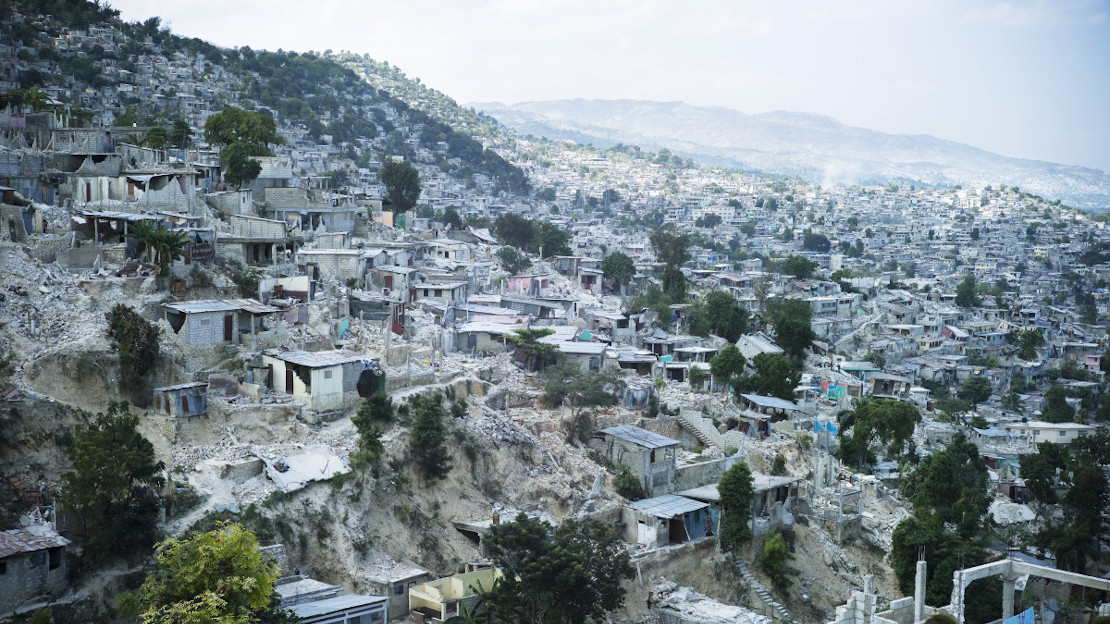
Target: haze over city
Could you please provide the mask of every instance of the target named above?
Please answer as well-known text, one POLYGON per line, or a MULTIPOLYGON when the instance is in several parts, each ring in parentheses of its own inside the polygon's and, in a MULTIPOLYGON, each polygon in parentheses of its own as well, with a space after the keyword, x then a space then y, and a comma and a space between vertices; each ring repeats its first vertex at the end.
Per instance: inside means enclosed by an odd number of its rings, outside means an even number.
POLYGON ((462 103, 586 98, 676 101, 731 108, 748 113, 788 110, 828 115, 845 124, 894 133, 929 134, 1011 156, 1110 169, 1110 118, 1104 104, 1110 97, 1110 4, 1104 0, 904 3, 878 2, 705 2, 681 7, 658 1, 598 3, 575 1, 553 3, 463 2, 352 3, 324 0, 310 4, 266 1, 165 3, 154 0, 121 0, 112 4, 127 21, 159 16, 178 33, 220 45, 301 51, 348 50, 389 62, 462 103))

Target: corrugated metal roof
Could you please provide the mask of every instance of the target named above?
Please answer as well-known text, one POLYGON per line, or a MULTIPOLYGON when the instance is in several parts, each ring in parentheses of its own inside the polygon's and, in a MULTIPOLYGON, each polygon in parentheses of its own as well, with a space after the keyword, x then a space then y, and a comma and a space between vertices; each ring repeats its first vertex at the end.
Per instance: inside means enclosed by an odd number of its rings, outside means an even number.
POLYGON ((670 518, 709 507, 707 503, 672 494, 667 494, 656 497, 629 503, 630 507, 640 512, 660 518, 670 518))
POLYGON ((387 601, 386 597, 351 594, 328 599, 288 607, 289 610, 302 619, 311 617, 320 616, 351 609, 383 603, 387 601))
POLYGON ((265 352, 266 355, 291 363, 315 368, 319 367, 330 366, 369 359, 369 357, 352 351, 344 350, 334 350, 317 352, 295 351, 280 351, 273 350, 265 352))
POLYGON ((679 441, 641 428, 633 425, 620 425, 601 430, 600 433, 611 435, 620 439, 651 449, 660 448, 679 445, 679 441))
POLYGON ((0 532, 0 560, 17 554, 35 552, 57 547, 61 547, 71 544, 70 540, 60 536, 50 525, 38 524, 19 529, 15 529, 0 532))
POLYGON ((239 306, 222 300, 198 300, 164 304, 164 307, 179 312, 187 314, 211 312, 222 312, 239 310, 239 306))
POLYGON ((279 308, 267 305, 253 298, 245 299, 228 299, 227 302, 238 306, 241 310, 254 314, 276 313, 283 311, 279 308))
POLYGON ((752 394, 742 394, 741 396, 752 403, 764 407, 768 407, 780 409, 795 410, 800 410, 799 406, 792 402, 774 397, 769 397, 752 394))
POLYGON ((198 387, 206 387, 210 384, 206 382, 201 382, 189 382, 175 385, 153 388, 153 393, 179 390, 198 387))

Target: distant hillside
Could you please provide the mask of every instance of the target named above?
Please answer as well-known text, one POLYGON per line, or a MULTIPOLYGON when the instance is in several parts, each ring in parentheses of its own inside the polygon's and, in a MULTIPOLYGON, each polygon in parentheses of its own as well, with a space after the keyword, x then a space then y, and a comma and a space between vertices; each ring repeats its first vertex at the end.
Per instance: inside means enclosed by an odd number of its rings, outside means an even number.
POLYGON ((168 127, 178 117, 199 131, 207 117, 229 105, 271 111, 289 141, 287 146, 330 153, 362 168, 395 154, 432 166, 469 185, 485 182, 490 190, 526 195, 530 189, 526 174, 488 146, 498 148, 507 135, 494 129, 497 123, 457 106, 453 100, 409 78, 392 66, 360 56, 220 48, 200 39, 176 36, 155 17, 140 23, 120 21, 119 12, 108 5, 80 0, 0 0, 0 44, 13 52, 0 61, 0 96, 11 87, 44 89, 51 97, 74 107, 74 124, 106 124, 168 127))
POLYGON ((843 125, 828 117, 783 111, 752 115, 724 108, 694 106, 678 102, 578 99, 548 102, 527 102, 508 106, 497 103, 478 104, 474 106, 521 133, 604 146, 625 142, 648 148, 665 147, 708 164, 720 164, 752 171, 808 178, 824 185, 895 181, 934 186, 960 185, 975 187, 1003 183, 1049 198, 1058 198, 1073 206, 1098 211, 1110 208, 1110 173, 1094 169, 1005 157, 970 146, 923 135, 895 135, 843 125))

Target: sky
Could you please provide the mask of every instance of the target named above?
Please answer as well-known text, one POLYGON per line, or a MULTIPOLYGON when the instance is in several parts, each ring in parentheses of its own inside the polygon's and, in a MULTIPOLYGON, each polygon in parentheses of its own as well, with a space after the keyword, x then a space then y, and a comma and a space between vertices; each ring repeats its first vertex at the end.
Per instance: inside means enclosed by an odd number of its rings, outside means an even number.
POLYGON ((204 39, 220 46, 293 51, 347 50, 387 62, 463 104, 496 101, 507 103, 578 98, 677 101, 755 113, 784 110, 827 115, 847 125, 900 134, 927 134, 1005 155, 1110 170, 1110 0, 871 0, 693 0, 681 3, 670 0, 391 0, 188 0, 111 0, 126 22, 159 16, 176 34, 204 39))

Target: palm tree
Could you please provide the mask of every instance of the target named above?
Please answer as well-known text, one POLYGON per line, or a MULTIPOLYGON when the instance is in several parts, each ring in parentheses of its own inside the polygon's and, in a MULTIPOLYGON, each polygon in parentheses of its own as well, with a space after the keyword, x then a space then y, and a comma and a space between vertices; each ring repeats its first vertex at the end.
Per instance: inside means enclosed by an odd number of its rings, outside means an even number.
POLYGON ((186 232, 178 230, 171 230, 163 228, 159 228, 154 231, 150 244, 156 256, 156 262, 161 268, 161 276, 168 276, 170 271, 170 265, 175 261, 184 257, 185 247, 188 241, 186 232))
POLYGON ((151 244, 155 234, 155 229, 151 221, 147 220, 140 220, 128 224, 127 229, 127 238, 132 238, 139 242, 142 246, 139 251, 142 255, 146 257, 149 263, 152 251, 151 244))

